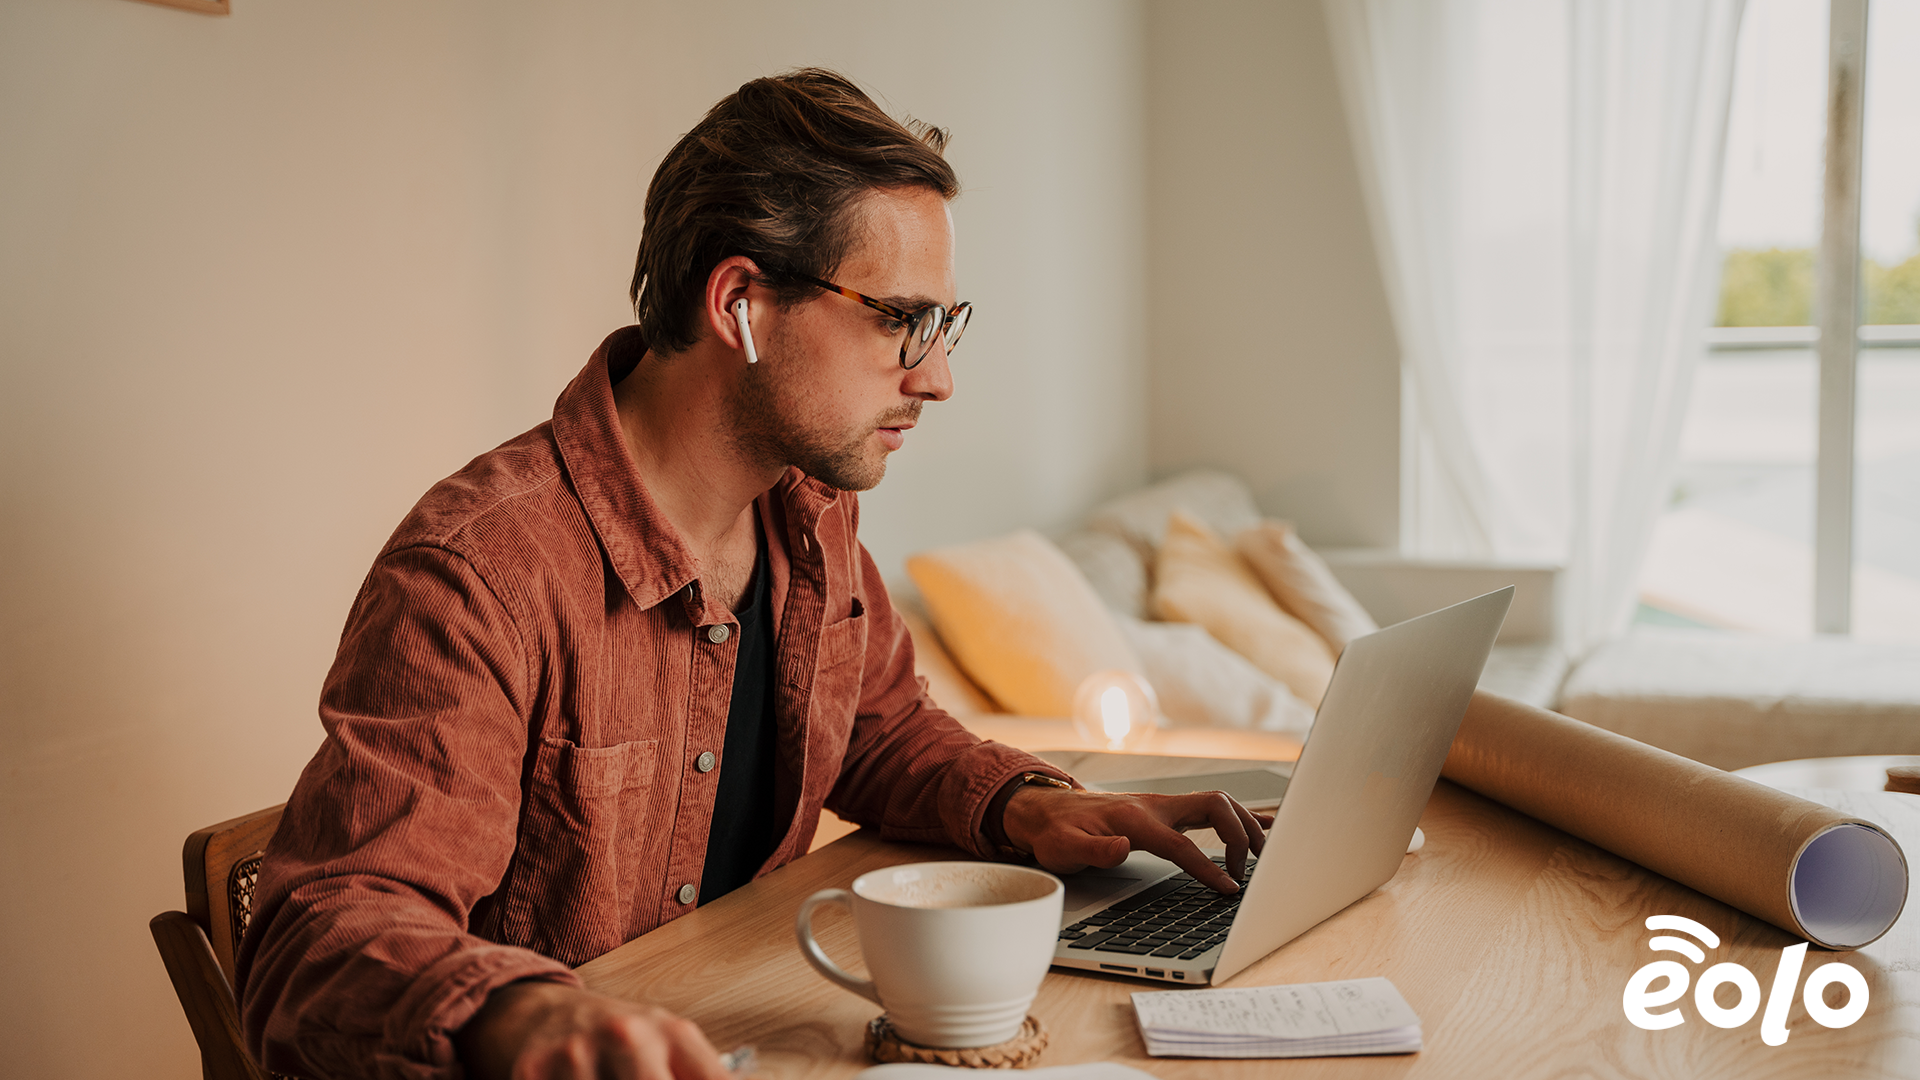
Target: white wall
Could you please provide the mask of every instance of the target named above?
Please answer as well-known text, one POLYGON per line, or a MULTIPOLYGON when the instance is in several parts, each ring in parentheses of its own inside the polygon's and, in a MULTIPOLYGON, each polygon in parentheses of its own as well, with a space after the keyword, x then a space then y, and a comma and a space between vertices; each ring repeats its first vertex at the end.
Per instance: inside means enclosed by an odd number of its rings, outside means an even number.
POLYGON ((182 905, 178 845, 192 828, 281 800, 319 738, 313 703, 353 590, 384 537, 422 490, 474 454, 537 422, 604 333, 622 323, 643 188, 658 158, 709 104, 747 78, 805 62, 841 67, 903 110, 955 129, 951 155, 968 190, 956 206, 962 291, 980 311, 954 366, 959 395, 930 411, 868 507, 865 534, 886 567, 916 547, 1028 525, 1054 526, 1145 476, 1143 13, 1137 3, 781 4, 506 3, 239 0, 226 20, 118 0, 10 0, 0 8, 0 762, 0 1076, 197 1076, 192 1041, 144 925, 152 914, 182 905))
POLYGON ((1150 469, 1157 476, 1200 464, 1227 467, 1246 477, 1264 511, 1295 520, 1308 541, 1328 546, 1398 546, 1399 396, 1398 349, 1371 242, 1324 24, 1316 0, 1215 0, 1206 4, 1154 3, 1147 8, 1149 120, 1150 469))

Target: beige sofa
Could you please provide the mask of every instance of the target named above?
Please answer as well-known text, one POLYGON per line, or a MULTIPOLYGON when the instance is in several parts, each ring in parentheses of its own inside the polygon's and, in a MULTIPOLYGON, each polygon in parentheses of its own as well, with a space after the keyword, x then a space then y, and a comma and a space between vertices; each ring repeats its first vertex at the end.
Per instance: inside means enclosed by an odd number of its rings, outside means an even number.
POLYGON ((1723 769, 1735 769, 1761 763, 1804 758, 1861 755, 1920 754, 1920 647, 1832 638, 1785 640, 1710 631, 1640 628, 1597 649, 1573 670, 1562 688, 1557 707, 1566 714, 1723 769))
MULTIPOLYGON (((1544 564, 1412 560, 1387 551, 1335 549, 1319 553, 1337 580, 1379 625, 1386 625, 1508 585, 1516 586, 1515 601, 1482 679, 1481 687, 1545 707, 1721 768, 1806 757, 1864 754, 1920 754, 1920 647, 1829 639, 1785 641, 1729 633, 1639 628, 1576 659, 1555 640, 1560 570, 1544 564)), ((1174 478, 1107 504, 1091 515, 1085 529, 1054 538, 1117 621, 1147 619, 1155 524, 1174 508, 1193 514, 1226 536, 1260 519, 1243 484, 1227 474, 1203 471, 1174 478)), ((925 616, 910 582, 898 588, 934 698, 988 734, 1011 720, 955 661, 925 616)), ((1053 727, 1007 729, 1071 742, 1071 726, 1056 718, 1053 727)), ((1266 754, 1305 734, 1269 723, 1266 754)))

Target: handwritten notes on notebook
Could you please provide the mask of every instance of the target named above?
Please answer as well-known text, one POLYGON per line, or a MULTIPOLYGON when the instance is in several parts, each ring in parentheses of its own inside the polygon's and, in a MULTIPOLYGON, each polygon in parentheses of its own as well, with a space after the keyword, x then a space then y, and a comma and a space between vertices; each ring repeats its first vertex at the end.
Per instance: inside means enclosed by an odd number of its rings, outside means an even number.
MULTIPOLYGON (((1096 1062, 1075 1065, 1057 1066, 1024 1071, 1021 1075, 1026 1080, 1158 1080, 1150 1074, 1121 1064, 1109 1062, 1096 1062)), ((978 1075, 978 1070, 919 1063, 893 1063, 870 1067, 855 1075, 854 1080, 937 1080, 978 1075)))
POLYGON ((1417 1052, 1422 1047, 1420 1019, 1387 978, 1379 977, 1358 980, 1247 988, 1132 993, 1136 1017, 1150 1055, 1159 1056, 1234 1058, 1273 1058, 1417 1052))

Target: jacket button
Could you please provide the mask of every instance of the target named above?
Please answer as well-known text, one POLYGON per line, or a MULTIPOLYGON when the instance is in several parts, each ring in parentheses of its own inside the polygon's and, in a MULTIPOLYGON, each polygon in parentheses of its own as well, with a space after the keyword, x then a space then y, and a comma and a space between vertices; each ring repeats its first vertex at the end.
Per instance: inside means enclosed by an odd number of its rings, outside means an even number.
POLYGON ((693 883, 682 884, 677 893, 677 899, 682 904, 692 904, 698 898, 698 890, 693 883))
POLYGON ((699 754, 695 762, 696 769, 703 774, 713 770, 717 762, 716 757, 710 750, 699 754))
POLYGON ((724 624, 716 624, 708 627, 707 634, 709 641, 715 644, 723 644, 728 640, 731 634, 730 628, 724 624))

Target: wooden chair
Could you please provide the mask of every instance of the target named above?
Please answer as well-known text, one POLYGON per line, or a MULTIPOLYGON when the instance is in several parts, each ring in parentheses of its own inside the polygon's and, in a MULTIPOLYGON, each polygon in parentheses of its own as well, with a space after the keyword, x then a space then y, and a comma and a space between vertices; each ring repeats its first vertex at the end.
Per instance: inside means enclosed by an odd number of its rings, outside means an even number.
POLYGON ((197 830, 186 839, 183 855, 187 912, 167 911, 150 920, 150 929, 201 1050, 204 1080, 271 1080, 271 1075, 254 1062, 246 1049, 233 988, 237 948, 250 919, 253 893, 265 848, 279 823, 284 804, 197 830))

